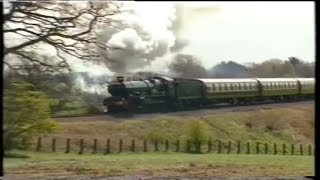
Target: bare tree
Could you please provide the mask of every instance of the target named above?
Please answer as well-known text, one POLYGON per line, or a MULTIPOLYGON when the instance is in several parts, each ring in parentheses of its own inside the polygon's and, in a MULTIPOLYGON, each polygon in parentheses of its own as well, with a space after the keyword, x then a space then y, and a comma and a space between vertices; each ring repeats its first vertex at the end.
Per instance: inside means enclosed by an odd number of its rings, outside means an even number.
POLYGON ((93 2, 71 3, 67 1, 31 2, 6 2, 7 7, 4 7, 3 24, 5 41, 4 50, 4 63, 10 68, 17 69, 23 66, 16 61, 25 61, 32 65, 39 65, 46 68, 46 70, 57 71, 61 69, 69 69, 69 65, 67 61, 67 57, 74 57, 86 61, 91 61, 99 57, 94 47, 99 47, 105 49, 110 48, 103 44, 99 43, 94 33, 95 28, 98 23, 110 24, 115 21, 111 18, 120 12, 120 6, 114 2, 105 1, 103 2, 93 2), (35 49, 40 48, 46 49, 50 47, 54 49, 56 58, 50 61, 46 61, 43 57, 35 53, 35 49))

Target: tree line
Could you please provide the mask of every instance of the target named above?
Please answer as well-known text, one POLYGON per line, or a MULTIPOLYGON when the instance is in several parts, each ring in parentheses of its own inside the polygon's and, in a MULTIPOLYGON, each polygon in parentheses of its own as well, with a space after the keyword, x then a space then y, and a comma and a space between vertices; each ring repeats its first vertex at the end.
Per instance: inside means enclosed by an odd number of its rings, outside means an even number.
POLYGON ((287 60, 275 59, 266 60, 260 63, 253 63, 246 65, 240 64, 234 61, 223 61, 212 67, 207 70, 201 63, 201 61, 192 55, 180 54, 174 57, 174 59, 169 66, 170 71, 175 75, 180 77, 193 78, 296 78, 294 77, 309 78, 314 77, 315 73, 315 62, 306 62, 298 58, 294 57, 289 57, 287 60))

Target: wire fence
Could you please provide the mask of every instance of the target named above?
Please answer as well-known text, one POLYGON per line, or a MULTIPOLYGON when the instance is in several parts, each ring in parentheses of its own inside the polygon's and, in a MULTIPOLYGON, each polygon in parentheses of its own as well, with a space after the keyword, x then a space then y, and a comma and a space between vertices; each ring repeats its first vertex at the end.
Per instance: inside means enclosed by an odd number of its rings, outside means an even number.
POLYGON ((76 153, 80 154, 89 153, 95 154, 100 153, 104 154, 129 152, 133 153, 154 152, 174 152, 197 153, 206 153, 229 154, 262 154, 285 155, 314 155, 314 147, 310 144, 287 144, 271 143, 255 142, 233 141, 211 140, 204 142, 200 141, 196 142, 189 140, 179 141, 181 140, 168 141, 170 140, 158 141, 139 140, 135 139, 125 141, 122 139, 107 139, 103 140, 93 139, 49 138, 38 137, 36 144, 36 151, 41 152, 53 152, 76 153))

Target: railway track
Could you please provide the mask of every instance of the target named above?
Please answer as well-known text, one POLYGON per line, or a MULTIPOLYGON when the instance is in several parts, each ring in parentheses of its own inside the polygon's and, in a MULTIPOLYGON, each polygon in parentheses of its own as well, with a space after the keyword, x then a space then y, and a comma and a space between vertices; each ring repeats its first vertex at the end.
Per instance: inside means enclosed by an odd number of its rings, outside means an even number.
POLYGON ((61 122, 66 122, 89 121, 118 121, 134 119, 153 119, 159 116, 167 116, 190 117, 197 117, 216 113, 239 112, 252 111, 262 109, 267 110, 279 108, 286 108, 296 106, 313 105, 315 100, 303 100, 305 101, 285 102, 275 102, 259 103, 243 105, 218 104, 214 106, 198 108, 199 109, 190 109, 178 111, 173 111, 164 113, 158 112, 145 113, 127 114, 123 114, 107 115, 102 113, 96 114, 91 114, 73 115, 67 116, 53 117, 56 121, 61 122))

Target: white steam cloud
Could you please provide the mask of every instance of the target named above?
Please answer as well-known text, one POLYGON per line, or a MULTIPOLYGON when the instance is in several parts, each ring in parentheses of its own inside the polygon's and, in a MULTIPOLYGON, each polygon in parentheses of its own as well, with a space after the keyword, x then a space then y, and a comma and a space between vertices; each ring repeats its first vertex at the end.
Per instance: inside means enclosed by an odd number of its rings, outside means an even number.
POLYGON ((112 71, 120 74, 133 71, 138 69, 142 69, 150 64, 150 63, 175 51, 180 50, 187 45, 187 40, 178 37, 172 27, 178 28, 177 23, 179 19, 176 15, 176 8, 174 3, 152 2, 132 2, 126 5, 134 11, 132 13, 124 15, 119 18, 122 22, 122 26, 120 30, 112 27, 103 27, 103 30, 99 33, 99 38, 110 47, 117 48, 107 51, 99 51, 102 56, 105 57, 105 65, 112 71))

